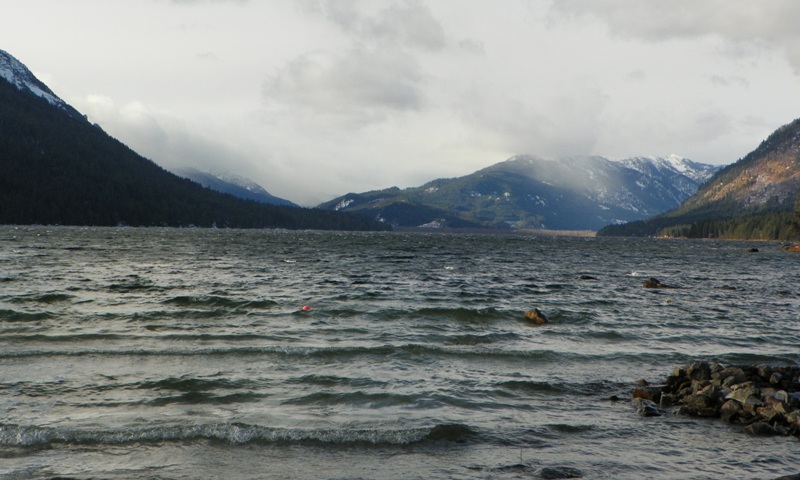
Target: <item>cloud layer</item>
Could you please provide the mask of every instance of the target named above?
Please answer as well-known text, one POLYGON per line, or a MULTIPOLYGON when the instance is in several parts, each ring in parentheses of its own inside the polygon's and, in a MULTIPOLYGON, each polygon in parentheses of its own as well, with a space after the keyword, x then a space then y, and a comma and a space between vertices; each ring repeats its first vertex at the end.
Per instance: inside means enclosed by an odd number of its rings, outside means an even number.
POLYGON ((116 137, 166 167, 189 166, 234 170, 263 184, 271 192, 307 206, 347 192, 418 184, 436 177, 463 175, 521 153, 549 157, 589 154, 616 156, 681 154, 705 163, 730 163, 749 152, 775 128, 799 116, 800 38, 793 23, 800 17, 800 3, 793 0, 672 0, 510 0, 498 3, 437 0, 311 0, 260 2, 241 0, 158 0, 111 5, 101 0, 42 0, 16 3, 0 23, 5 48, 26 63, 60 95, 116 137))

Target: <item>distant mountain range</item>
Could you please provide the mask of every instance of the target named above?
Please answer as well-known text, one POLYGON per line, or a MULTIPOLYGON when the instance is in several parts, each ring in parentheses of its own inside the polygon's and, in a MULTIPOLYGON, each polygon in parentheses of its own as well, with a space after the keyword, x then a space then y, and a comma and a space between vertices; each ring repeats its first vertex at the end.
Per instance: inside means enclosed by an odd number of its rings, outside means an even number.
POLYGON ((720 168, 679 157, 638 157, 615 161, 597 156, 564 158, 556 161, 521 155, 462 177, 434 180, 419 187, 400 189, 396 187, 362 193, 350 193, 319 205, 323 209, 358 213, 395 226, 410 227, 492 228, 578 230, 595 230, 610 224, 642 219, 674 208, 695 192, 700 184, 720 168))
POLYGON ((89 123, 84 116, 57 96, 21 63, 5 51, 0 50, 0 224, 124 225, 141 226, 181 226, 350 230, 387 229, 387 225, 373 220, 344 213, 264 204, 243 200, 205 188, 195 182, 178 177, 137 154, 97 126, 89 123))
POLYGON ((192 168, 181 168, 174 171, 177 175, 191 180, 207 188, 243 199, 271 205, 280 205, 297 207, 299 206, 290 201, 272 195, 260 185, 233 173, 229 172, 203 171, 192 168))
POLYGON ((800 118, 779 128, 747 156, 719 171, 699 188, 697 192, 676 208, 655 217, 623 225, 610 226, 601 230, 598 235, 677 236, 684 237, 794 240, 800 235, 800 132, 800 118))

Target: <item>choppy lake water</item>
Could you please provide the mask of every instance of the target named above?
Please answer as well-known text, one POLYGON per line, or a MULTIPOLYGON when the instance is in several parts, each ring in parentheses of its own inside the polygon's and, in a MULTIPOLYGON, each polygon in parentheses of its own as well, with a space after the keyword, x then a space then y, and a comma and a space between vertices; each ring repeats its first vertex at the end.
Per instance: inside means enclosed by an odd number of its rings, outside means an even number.
POLYGON ((550 469, 600 479, 771 478, 800 472, 800 442, 790 437, 749 437, 730 424, 680 416, 638 418, 628 401, 607 401, 612 394, 627 399, 636 380, 662 381, 673 367, 702 359, 738 364, 795 365, 800 359, 800 255, 780 251, 775 244, 757 244, 759 253, 746 253, 751 243, 525 236, 49 227, 0 227, 0 478, 8 478, 280 478, 307 479, 332 478, 534 478, 550 469), (549 316, 551 323, 535 327, 523 319, 523 312, 535 306, 549 316), (651 275, 683 289, 645 290, 641 283, 651 275))

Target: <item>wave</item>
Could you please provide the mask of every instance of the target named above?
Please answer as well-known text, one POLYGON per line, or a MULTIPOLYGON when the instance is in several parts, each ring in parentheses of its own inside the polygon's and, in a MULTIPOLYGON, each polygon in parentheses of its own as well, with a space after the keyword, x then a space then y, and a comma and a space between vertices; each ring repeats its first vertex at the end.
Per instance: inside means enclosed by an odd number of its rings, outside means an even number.
POLYGON ((46 293, 48 294, 30 295, 26 295, 12 298, 8 301, 12 303, 41 303, 50 304, 70 301, 75 298, 75 295, 54 293, 46 293))
POLYGON ((635 352, 598 353, 594 354, 540 349, 520 350, 506 349, 498 347, 481 347, 410 343, 399 345, 386 344, 382 345, 333 347, 276 345, 268 346, 242 346, 198 347, 193 345, 184 347, 174 345, 166 346, 162 349, 144 348, 103 348, 99 349, 87 348, 83 345, 76 345, 75 349, 41 349, 0 352, 0 359, 7 358, 50 356, 200 356, 205 357, 234 355, 243 357, 256 356, 308 357, 312 359, 339 360, 347 360, 358 357, 368 358, 377 356, 381 357, 396 356, 419 362, 426 362, 432 357, 446 357, 470 359, 520 360, 546 362, 579 361, 650 361, 667 359, 673 361, 688 361, 690 357, 679 353, 635 352))
POLYGON ((272 355, 293 357, 302 356, 317 359, 334 359, 343 360, 355 357, 388 356, 398 356, 416 359, 433 356, 440 357, 515 359, 554 361, 577 357, 591 359, 602 355, 588 355, 547 350, 506 350, 499 348, 430 345, 426 344, 387 345, 338 347, 299 346, 287 346, 283 345, 238 347, 234 346, 216 347, 194 347, 182 348, 172 345, 163 349, 141 348, 105 348, 101 349, 83 348, 78 344, 75 349, 22 350, 14 352, 0 352, 0 358, 10 358, 52 356, 108 356, 112 357, 127 356, 222 356, 236 355, 244 357, 249 356, 268 356, 272 355))
POLYGON ((511 314, 506 311, 492 307, 475 309, 460 307, 451 308, 445 307, 426 307, 406 312, 395 311, 393 315, 406 316, 416 318, 433 318, 450 320, 468 322, 507 319, 511 314))
POLYGON ((562 395, 566 394, 597 397, 602 396, 608 392, 616 392, 630 387, 630 383, 617 383, 609 381, 599 381, 583 383, 576 383, 562 382, 539 380, 515 380, 496 383, 495 387, 501 390, 518 393, 529 394, 545 394, 562 395))
POLYGON ((310 374, 299 377, 288 379, 285 383, 304 385, 310 385, 322 387, 354 387, 358 388, 373 387, 386 387, 387 381, 367 378, 353 378, 330 375, 322 375, 310 374))
POLYGON ((270 396, 269 394, 263 394, 251 392, 240 392, 221 395, 211 393, 207 391, 188 391, 177 395, 167 396, 156 398, 145 403, 149 406, 164 406, 173 404, 202 405, 229 405, 243 403, 256 402, 270 396))
POLYGON ((213 379, 205 378, 183 377, 170 377, 161 380, 141 382, 137 387, 141 389, 174 390, 184 392, 198 392, 215 390, 220 389, 246 389, 263 387, 263 382, 258 382, 248 379, 241 379, 233 380, 225 378, 219 378, 213 379))
POLYGON ((369 428, 357 429, 293 428, 271 427, 238 423, 213 423, 198 425, 173 425, 142 427, 98 428, 49 427, 8 424, 0 424, 0 446, 42 449, 61 444, 95 445, 119 445, 149 443, 207 441, 218 442, 230 445, 276 444, 283 445, 369 446, 374 445, 386 446, 395 445, 399 446, 431 442, 465 443, 478 438, 479 434, 475 428, 461 424, 441 424, 430 427, 395 429, 369 428))
POLYGON ((132 283, 117 283, 109 285, 107 288, 113 292, 118 293, 128 293, 140 291, 149 292, 156 292, 170 289, 173 287, 167 287, 159 286, 149 283, 130 282, 132 283))
MULTIPOLYGON (((44 334, 34 333, 28 334, 20 333, 3 335, 3 340, 29 344, 33 342, 58 344, 56 343, 64 343, 112 341, 151 341, 156 339, 160 342, 170 341, 191 342, 201 341, 206 342, 234 342, 271 341, 280 341, 285 339, 278 335, 244 334, 207 334, 189 333, 152 334, 96 333, 54 334, 44 334)), ((178 328, 171 325, 147 325, 143 328, 149 331, 167 330, 172 331, 178 328)), ((64 354, 70 354, 65 352, 51 351, 53 355, 64 354)), ((81 352, 76 351, 71 354, 77 355, 81 352)))
POLYGON ((233 299, 222 296, 177 296, 160 303, 167 305, 172 305, 186 308, 191 307, 202 307, 207 308, 209 307, 235 309, 266 309, 278 305, 277 302, 269 300, 243 300, 233 299))
POLYGON ((417 397, 410 395, 393 394, 384 392, 374 393, 368 393, 360 391, 335 393, 331 392, 317 392, 297 398, 288 399, 281 403, 285 405, 344 405, 367 406, 371 408, 379 408, 383 407, 414 404, 417 397))
POLYGON ((0 309, 0 321, 17 322, 22 322, 46 320, 55 317, 53 313, 47 311, 31 313, 7 309, 0 309))
POLYGON ((470 346, 488 344, 517 340, 519 336, 513 333, 493 333, 484 335, 474 334, 468 334, 447 338, 444 343, 447 345, 466 346, 470 346))

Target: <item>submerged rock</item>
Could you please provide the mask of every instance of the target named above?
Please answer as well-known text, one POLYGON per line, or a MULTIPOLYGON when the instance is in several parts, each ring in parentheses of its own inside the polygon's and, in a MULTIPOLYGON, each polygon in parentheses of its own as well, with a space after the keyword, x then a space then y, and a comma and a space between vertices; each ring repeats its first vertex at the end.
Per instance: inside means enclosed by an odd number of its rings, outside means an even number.
POLYGON ((778 435, 779 431, 773 426, 766 422, 756 422, 749 425, 744 428, 744 432, 751 435, 760 436, 765 436, 778 435))
POLYGON ((536 308, 524 312, 525 317, 529 320, 536 324, 544 324, 549 323, 548 318, 540 311, 536 308))
POLYGON ((636 409, 636 412, 639 416, 646 417, 662 416, 665 412, 658 407, 656 403, 651 400, 646 399, 638 397, 633 399, 632 404, 636 409))
POLYGON ((643 288, 654 289, 674 289, 678 287, 665 284, 661 282, 657 279, 653 277, 649 277, 643 284, 643 288))
POLYGON ((559 466, 553 467, 546 466, 538 469, 534 472, 534 477, 547 480, 566 479, 582 478, 583 474, 580 470, 570 467, 559 466))

